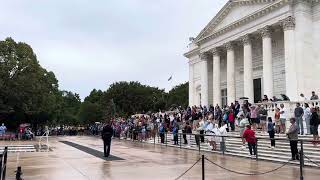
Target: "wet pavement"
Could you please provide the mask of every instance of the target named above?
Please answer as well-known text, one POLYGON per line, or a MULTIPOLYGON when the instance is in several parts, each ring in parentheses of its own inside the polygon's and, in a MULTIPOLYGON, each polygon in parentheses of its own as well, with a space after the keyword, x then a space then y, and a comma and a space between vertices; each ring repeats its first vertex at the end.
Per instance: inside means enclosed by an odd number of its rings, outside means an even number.
MULTIPOLYGON (((22 166, 23 176, 25 180, 109 180, 151 180, 173 180, 177 178, 199 159, 201 155, 196 151, 179 149, 156 145, 139 143, 134 143, 126 141, 113 140, 111 154, 124 160, 115 159, 107 161, 89 153, 94 152, 103 152, 102 141, 96 137, 79 136, 75 137, 50 137, 50 144, 53 151, 47 152, 36 152, 10 153, 8 157, 7 179, 15 179, 15 171, 17 166, 22 166), (79 147, 86 147, 85 152, 80 148, 76 148, 60 141, 66 141, 71 142, 79 147)), ((299 166, 287 165, 280 169, 269 174, 258 176, 247 176, 230 172, 220 168, 206 161, 205 164, 205 175, 207 180, 216 179, 256 180, 265 179, 279 180, 286 179, 300 179, 299 166)), ((205 156, 212 161, 222 166, 232 170, 246 173, 265 172, 277 168, 283 164, 248 159, 229 156, 224 156, 211 153, 205 153, 205 156)), ((180 179, 196 180, 201 179, 201 160, 188 172, 180 179)), ((319 179, 320 175, 320 168, 305 168, 304 172, 306 180, 319 179)), ((34 141, 32 142, 11 142, 11 144, 17 144, 22 143, 27 144, 38 143, 34 141)), ((0 145, 7 144, 9 142, 0 142, 0 145)))

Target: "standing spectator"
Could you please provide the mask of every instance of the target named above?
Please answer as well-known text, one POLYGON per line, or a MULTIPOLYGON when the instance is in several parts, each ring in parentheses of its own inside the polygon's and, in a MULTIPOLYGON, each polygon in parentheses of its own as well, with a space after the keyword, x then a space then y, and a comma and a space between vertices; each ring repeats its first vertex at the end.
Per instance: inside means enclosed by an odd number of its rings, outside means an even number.
POLYGON ((314 91, 312 91, 312 95, 310 99, 311 100, 318 100, 319 99, 318 95, 316 95, 314 91))
POLYGON ((184 126, 182 130, 184 142, 184 144, 188 144, 186 132, 187 128, 187 124, 184 124, 184 126))
POLYGON ((228 116, 228 121, 230 124, 231 131, 235 131, 235 117, 234 110, 230 108, 230 110, 228 116))
POLYGON ((217 122, 218 120, 219 127, 221 127, 222 119, 222 112, 221 108, 217 105, 216 104, 215 111, 214 118, 217 122))
POLYGON ((197 121, 193 121, 196 122, 193 126, 193 134, 195 134, 195 139, 197 147, 198 146, 200 146, 200 140, 199 129, 200 127, 198 122, 197 121))
POLYGON ((199 124, 200 128, 199 130, 201 143, 204 143, 204 129, 205 123, 204 118, 200 118, 199 124))
POLYGON ((5 134, 7 129, 4 123, 2 123, 2 125, 0 127, 0 135, 4 135, 5 134))
POLYGON ((318 125, 319 127, 320 122, 319 118, 318 113, 317 113, 315 108, 312 108, 311 110, 312 114, 310 120, 310 127, 311 133, 313 136, 313 144, 316 146, 319 141, 318 129, 318 125))
POLYGON ((270 148, 273 149, 275 148, 275 142, 274 137, 275 139, 275 134, 274 123, 272 122, 272 118, 270 117, 268 117, 268 124, 267 129, 268 127, 268 133, 271 140, 271 144, 270 148))
POLYGON ((290 121, 291 125, 287 133, 286 133, 288 137, 288 138, 290 141, 290 145, 292 157, 291 161, 292 160, 299 160, 298 150, 297 146, 298 140, 298 136, 299 128, 296 124, 296 120, 295 118, 291 118, 290 121))
POLYGON ((241 139, 242 137, 243 147, 242 145, 241 149, 245 149, 245 139, 243 138, 243 134, 247 125, 250 125, 248 118, 249 117, 244 117, 244 115, 240 115, 240 119, 241 119, 239 124, 240 134, 241 139))
POLYGON ((311 114, 311 110, 308 104, 306 103, 304 103, 304 114, 303 116, 306 123, 306 132, 307 130, 306 134, 311 134, 310 131, 310 122, 311 114))
POLYGON ((164 144, 165 139, 165 135, 166 129, 163 123, 162 122, 159 128, 159 132, 161 140, 161 143, 164 144))
POLYGON ((299 101, 303 102, 307 100, 307 98, 303 95, 305 94, 301 93, 299 99, 299 101))
POLYGON ((185 128, 187 128, 185 130, 187 135, 187 139, 189 139, 189 143, 187 140, 188 146, 189 148, 190 146, 190 141, 192 137, 192 128, 188 122, 187 123, 185 128))
POLYGON ((217 135, 217 129, 216 129, 214 124, 213 124, 212 120, 209 120, 209 122, 206 128, 206 134, 211 136, 208 137, 208 140, 209 146, 212 150, 216 150, 216 146, 215 135, 217 135))
POLYGON ((276 133, 280 133, 281 132, 280 129, 281 124, 280 119, 280 109, 278 108, 276 108, 275 113, 275 118, 274 116, 275 120, 275 128, 276 126, 275 131, 276 133))
POLYGON ((299 134, 301 133, 302 136, 304 133, 303 119, 302 119, 304 112, 303 108, 300 105, 300 103, 297 103, 296 106, 295 111, 294 109, 295 120, 298 126, 298 127, 300 130, 299 134))
POLYGON ((178 145, 178 133, 179 129, 177 124, 175 124, 172 130, 172 131, 174 138, 174 145, 178 145))
POLYGON ((266 132, 266 122, 268 113, 266 109, 263 107, 261 107, 259 111, 260 117, 260 124, 262 132, 266 132))
POLYGON ((238 101, 235 101, 234 111, 234 115, 237 116, 239 114, 240 110, 240 105, 238 101))
POLYGON ((256 129, 256 125, 258 121, 258 115, 257 117, 258 110, 258 106, 256 106, 252 105, 250 108, 250 115, 252 128, 255 130, 256 129))
POLYGON ((287 113, 288 115, 287 110, 284 106, 284 104, 280 104, 280 122, 281 124, 280 129, 281 133, 284 133, 286 131, 285 122, 286 124, 287 115, 287 113))
POLYGON ((243 138, 245 138, 245 139, 248 144, 250 156, 253 158, 255 155, 256 157, 256 141, 255 132, 252 130, 250 125, 247 125, 246 129, 243 134, 243 138))
POLYGON ((268 102, 269 100, 267 95, 264 95, 263 99, 261 100, 264 102, 268 102))

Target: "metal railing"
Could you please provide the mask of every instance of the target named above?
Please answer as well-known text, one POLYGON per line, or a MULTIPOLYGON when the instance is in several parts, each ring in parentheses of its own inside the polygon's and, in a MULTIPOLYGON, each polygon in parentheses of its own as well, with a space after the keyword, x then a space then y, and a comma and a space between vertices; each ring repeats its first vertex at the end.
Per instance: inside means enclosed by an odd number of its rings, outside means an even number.
MULTIPOLYGON (((242 137, 238 136, 232 136, 228 135, 224 136, 212 135, 201 134, 185 133, 172 133, 168 132, 166 133, 160 133, 159 136, 154 136, 150 138, 147 142, 156 145, 162 144, 166 146, 173 146, 177 148, 183 149, 189 149, 199 151, 199 155, 202 152, 207 152, 209 148, 203 148, 201 145, 201 136, 205 141, 211 138, 216 138, 219 142, 219 146, 217 143, 218 148, 212 152, 216 153, 220 153, 224 155, 228 150, 227 144, 227 140, 231 138, 238 139, 242 142, 242 137), (174 135, 176 136, 175 139, 178 142, 171 145, 171 141, 173 141, 174 135), (192 144, 191 145, 191 141, 196 141, 196 145, 192 144), (188 141, 187 144, 184 142, 185 140, 188 141)), ((269 141, 274 140, 279 143, 279 141, 286 142, 288 146, 291 142, 295 142, 297 146, 297 152, 296 157, 298 161, 298 165, 300 166, 300 180, 303 180, 303 169, 305 165, 305 158, 316 167, 320 168, 320 163, 317 161, 312 159, 305 154, 304 149, 305 145, 314 143, 314 141, 310 140, 303 139, 291 140, 284 138, 278 138, 256 137, 256 152, 254 158, 258 161, 260 156, 259 149, 261 142, 265 147, 265 141, 269 141)), ((286 157, 289 158, 284 160, 284 164, 275 170, 279 169, 291 162, 295 159, 289 159, 291 157, 286 157)), ((256 175, 267 174, 265 173, 252 173, 254 174, 247 173, 243 173, 243 175, 256 175)), ((266 172, 268 173, 274 171, 274 170, 266 172)), ((218 165, 213 163, 215 165, 219 167, 218 165)), ((237 171, 233 173, 238 173, 237 171)), ((137 141, 140 142, 142 141, 137 141)), ((233 145, 228 145, 231 146, 233 145)), ((224 169, 227 170, 229 169, 224 169)))
POLYGON ((3 152, 4 153, 0 154, 0 180, 5 180, 6 178, 6 173, 7 163, 7 159, 8 147, 5 147, 3 152))
MULTIPOLYGON (((182 149, 188 149, 195 150, 199 151, 199 154, 204 151, 208 152, 209 151, 216 153, 227 154, 225 153, 232 154, 236 154, 234 145, 230 144, 230 139, 233 139, 232 143, 238 143, 242 143, 243 147, 247 149, 247 144, 244 143, 242 137, 238 136, 228 135, 224 136, 200 134, 186 133, 175 133, 177 143, 174 143, 174 134, 169 132, 160 134, 157 136, 150 137, 145 141, 141 141, 156 145, 157 144, 161 144, 167 146, 171 146, 182 149), (206 145, 200 140, 204 140, 205 144, 212 137, 216 143, 216 149, 212 150, 207 147, 203 147, 206 145), (232 151, 227 149, 234 149, 232 151), (237 142, 236 139, 240 140, 237 142)), ((253 156, 257 161, 260 156, 264 156, 266 151, 266 147, 269 141, 273 140, 277 142, 277 144, 282 144, 279 146, 286 146, 284 149, 287 151, 282 153, 288 153, 290 151, 290 147, 286 149, 289 145, 291 140, 297 143, 297 146, 303 154, 299 159, 303 160, 302 164, 304 165, 304 157, 307 156, 304 152, 304 147, 307 143, 308 147, 308 154, 311 150, 310 145, 314 143, 314 141, 305 139, 290 140, 286 138, 278 138, 256 137, 256 151, 253 156), (262 153, 259 152, 262 151, 262 153)), ((311 160, 309 157, 308 161, 312 164, 316 165, 316 167, 320 167, 316 164, 320 164, 318 160, 311 160)), ((245 149, 243 149, 242 150, 238 150, 239 152, 245 149)), ((279 149, 276 149, 277 152, 279 149)))

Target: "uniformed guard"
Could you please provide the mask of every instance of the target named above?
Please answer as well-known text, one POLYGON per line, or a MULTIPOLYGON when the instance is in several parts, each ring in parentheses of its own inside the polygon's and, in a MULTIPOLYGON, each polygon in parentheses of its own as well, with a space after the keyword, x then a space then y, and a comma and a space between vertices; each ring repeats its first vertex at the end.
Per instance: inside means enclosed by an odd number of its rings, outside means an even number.
POLYGON ((110 123, 107 123, 103 128, 102 133, 102 137, 104 144, 104 157, 109 157, 110 153, 111 144, 111 140, 113 135, 113 128, 112 128, 110 123))

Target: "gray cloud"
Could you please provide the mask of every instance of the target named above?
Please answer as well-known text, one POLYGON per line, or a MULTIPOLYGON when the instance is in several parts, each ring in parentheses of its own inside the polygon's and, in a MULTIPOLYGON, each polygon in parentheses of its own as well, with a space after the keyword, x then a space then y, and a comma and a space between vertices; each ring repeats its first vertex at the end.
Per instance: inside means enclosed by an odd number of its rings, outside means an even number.
POLYGON ((77 92, 84 98, 94 88, 105 90, 112 82, 123 80, 129 81, 133 80, 168 90, 173 86, 188 80, 188 67, 187 60, 182 54, 187 51, 188 37, 196 36, 224 4, 228 0, 198 0, 162 0, 158 1, 142 0, 67 0, 57 0, 53 1, 33 0, 24 1, 18 0, 7 0, 1 3, 0 20, 0 39, 11 36, 17 41, 23 41, 29 43, 36 53, 41 64, 48 69, 54 71, 60 83, 60 88, 77 92), (168 83, 167 79, 172 73, 173 81, 168 83))

